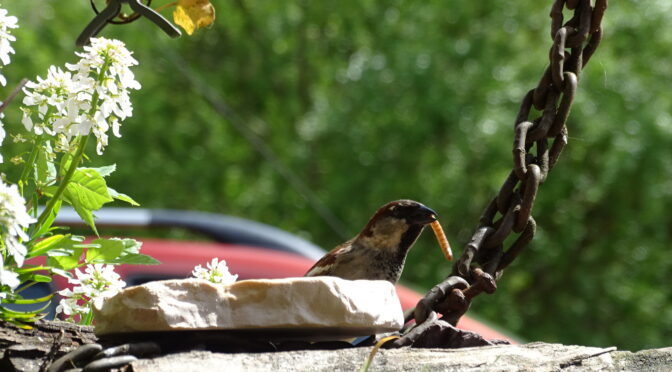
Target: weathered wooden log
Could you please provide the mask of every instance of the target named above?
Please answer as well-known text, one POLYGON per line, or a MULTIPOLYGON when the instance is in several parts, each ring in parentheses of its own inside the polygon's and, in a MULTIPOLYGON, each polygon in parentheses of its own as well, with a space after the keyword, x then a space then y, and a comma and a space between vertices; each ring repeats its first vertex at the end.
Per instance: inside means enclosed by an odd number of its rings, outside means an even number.
MULTIPOLYGON (((605 348, 539 343, 522 345, 505 345, 449 349, 404 348, 378 351, 373 360, 370 371, 446 370, 473 370, 486 371, 519 370, 551 371, 614 370, 665 371, 672 369, 672 347, 635 352, 619 351, 612 347, 605 348)), ((123 370, 136 372, 173 371, 243 370, 256 371, 276 370, 289 371, 322 371, 333 372, 358 370, 364 363, 372 347, 350 347, 331 350, 298 350, 263 352, 236 352, 200 351, 166 352, 162 355, 134 361, 123 370)), ((98 341, 93 333, 93 328, 78 326, 71 323, 40 321, 30 330, 25 330, 8 323, 0 323, 0 372, 42 372, 55 359, 83 344, 98 341)), ((194 340, 186 337, 177 339, 193 345, 194 340)), ((125 339, 118 342, 127 342, 132 340, 125 339)), ((221 340, 212 333, 214 339, 221 340)), ((306 348, 304 344, 297 348, 306 348)))
POLYGON ((23 329, 13 324, 5 322, 0 322, 0 371, 37 371, 44 370, 48 364, 56 358, 86 343, 92 343, 98 341, 93 332, 93 327, 87 326, 80 326, 75 324, 59 321, 39 321, 30 329, 23 329))

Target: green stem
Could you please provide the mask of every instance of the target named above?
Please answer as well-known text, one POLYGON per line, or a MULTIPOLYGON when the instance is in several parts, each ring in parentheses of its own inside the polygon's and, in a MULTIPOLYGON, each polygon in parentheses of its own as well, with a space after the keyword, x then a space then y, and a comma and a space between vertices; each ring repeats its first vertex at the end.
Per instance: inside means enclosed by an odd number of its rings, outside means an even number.
POLYGON ((41 145, 41 135, 36 140, 31 152, 28 160, 24 167, 19 180, 18 183, 20 190, 21 195, 24 196, 24 186, 27 182, 29 175, 32 170, 41 145))
MULTIPOLYGON (((36 226, 38 227, 33 231, 41 231, 44 223, 49 218, 57 203, 61 198, 76 169, 81 161, 89 138, 91 135, 91 131, 86 136, 82 137, 78 145, 78 147, 69 167, 58 188, 39 217, 36 226)), ((93 117, 98 107, 98 102, 100 98, 98 92, 94 90, 91 101, 91 105, 88 116, 93 117)), ((98 85, 104 81, 105 75, 111 63, 108 59, 101 69, 100 73, 97 78, 98 85)))
POLYGON ((39 265, 41 266, 27 267, 28 265, 25 266, 14 270, 17 274, 23 274, 31 272, 44 270, 47 271, 51 269, 49 268, 51 267, 39 265))
POLYGON ((34 281, 33 281, 14 291, 14 293, 19 293, 24 290, 31 287, 36 284, 39 283, 34 281))
POLYGON ((56 191, 39 217, 37 223, 38 228, 34 231, 40 231, 44 222, 52 212, 57 202, 61 197, 66 187, 71 179, 83 156, 90 134, 88 134, 82 138, 79 144, 76 152, 65 175, 56 191))
POLYGON ((94 314, 93 316, 93 311, 92 306, 93 308, 92 300, 88 305, 89 310, 87 314, 81 319, 80 320, 80 324, 83 325, 92 325, 94 314))

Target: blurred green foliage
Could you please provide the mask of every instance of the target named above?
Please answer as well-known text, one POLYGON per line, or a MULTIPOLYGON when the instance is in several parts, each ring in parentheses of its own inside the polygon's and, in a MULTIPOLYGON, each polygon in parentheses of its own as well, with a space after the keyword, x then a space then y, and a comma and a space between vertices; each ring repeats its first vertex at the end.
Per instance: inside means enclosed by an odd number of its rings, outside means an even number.
MULTIPOLYGON (((104 159, 92 158, 93 165, 116 163, 119 171, 108 181, 112 187, 129 194, 146 207, 192 209, 236 215, 268 223, 302 235, 327 248, 357 233, 377 207, 393 199, 414 198, 436 209, 458 255, 473 231, 482 210, 510 171, 513 120, 524 93, 535 85, 547 64, 550 2, 338 1, 214 1, 218 17, 215 26, 190 38, 169 39, 146 19, 124 26, 107 26, 102 35, 123 39, 141 63, 135 70, 144 89, 134 94, 135 115, 124 123, 121 139, 112 138, 104 159), (318 199, 344 227, 329 225, 314 207, 318 199), (302 183, 315 195, 308 195, 295 184, 302 183)), ((495 294, 479 296, 469 311, 529 339, 638 349, 668 345, 672 336, 672 257, 669 246, 672 235, 672 95, 671 91, 672 3, 666 0, 618 0, 606 11, 604 41, 584 73, 569 121, 570 141, 554 171, 540 190, 534 212, 539 226, 536 238, 504 275, 495 294)), ((21 20, 12 64, 3 70, 10 84, 0 91, 4 95, 21 78, 45 74, 48 65, 74 61, 74 40, 93 15, 86 1, 32 1, 4 1, 2 5, 21 20)), ((410 255, 403 279, 424 291, 445 277, 450 270, 430 233, 425 233, 410 255)), ((5 121, 10 131, 20 127, 18 110, 9 109, 5 121)), ((7 161, 2 170, 11 174, 7 161)))

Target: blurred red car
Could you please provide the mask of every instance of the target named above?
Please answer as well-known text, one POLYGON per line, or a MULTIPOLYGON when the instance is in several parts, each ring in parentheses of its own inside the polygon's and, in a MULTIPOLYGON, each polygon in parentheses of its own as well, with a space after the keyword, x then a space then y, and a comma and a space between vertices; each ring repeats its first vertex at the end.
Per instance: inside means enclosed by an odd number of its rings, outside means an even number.
MULTIPOLYGON (((158 260, 162 264, 153 266, 119 265, 116 270, 128 286, 141 284, 149 281, 189 277, 194 267, 199 264, 203 266, 215 257, 226 261, 232 274, 238 274, 238 280, 246 279, 300 277, 324 254, 324 250, 301 238, 282 230, 261 223, 229 216, 208 213, 168 210, 154 210, 134 208, 106 208, 97 212, 96 224, 102 233, 107 228, 141 228, 145 229, 166 228, 179 228, 199 233, 215 241, 211 242, 158 239, 140 239, 143 243, 141 252, 158 260)), ((476 332, 488 339, 502 339, 515 342, 512 338, 464 315, 457 327, 476 332)), ((422 295, 401 285, 396 286, 403 310, 413 308, 422 295)), ((58 226, 79 226, 83 224, 73 209, 63 208, 54 223, 58 226)), ((53 283, 57 291, 69 286, 66 279, 55 277, 53 283)), ((49 291, 53 288, 38 288, 33 291, 49 291)))

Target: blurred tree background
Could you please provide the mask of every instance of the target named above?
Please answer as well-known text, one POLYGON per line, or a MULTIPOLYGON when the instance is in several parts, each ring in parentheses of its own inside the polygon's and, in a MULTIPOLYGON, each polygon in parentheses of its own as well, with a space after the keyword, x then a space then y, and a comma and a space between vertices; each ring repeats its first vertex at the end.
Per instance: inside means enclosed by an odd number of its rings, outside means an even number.
MULTIPOLYGON (((145 207, 190 209, 236 215, 280 227, 329 248, 356 234, 378 206, 398 198, 414 198, 436 209, 458 256, 473 232, 481 212, 510 171, 513 120, 525 91, 535 86, 548 61, 550 2, 350 1, 339 2, 214 0, 218 18, 213 28, 173 41, 146 19, 124 26, 108 26, 101 35, 123 39, 141 63, 135 70, 143 89, 133 94, 134 116, 123 123, 122 138, 111 138, 104 159, 92 158, 94 164, 117 163, 118 171, 107 181, 116 189, 130 194, 145 207)), ((672 3, 666 0, 620 0, 609 7, 604 21, 605 39, 583 74, 569 123, 570 143, 537 197, 534 213, 539 226, 536 238, 505 273, 495 295, 478 297, 469 312, 528 339, 638 349, 669 345, 672 335, 672 257, 669 246, 672 235, 672 104, 670 51, 672 47, 672 3)), ((93 16, 88 1, 3 1, 3 6, 20 21, 12 64, 2 71, 10 82, 0 93, 4 97, 22 77, 44 76, 49 65, 74 61, 74 40, 93 16)), ((423 291, 444 278, 450 271, 430 233, 425 233, 410 255, 402 280, 423 291)), ((4 121, 10 132, 21 126, 19 109, 10 108, 4 121)), ((14 148, 8 138, 4 147, 14 148)))

